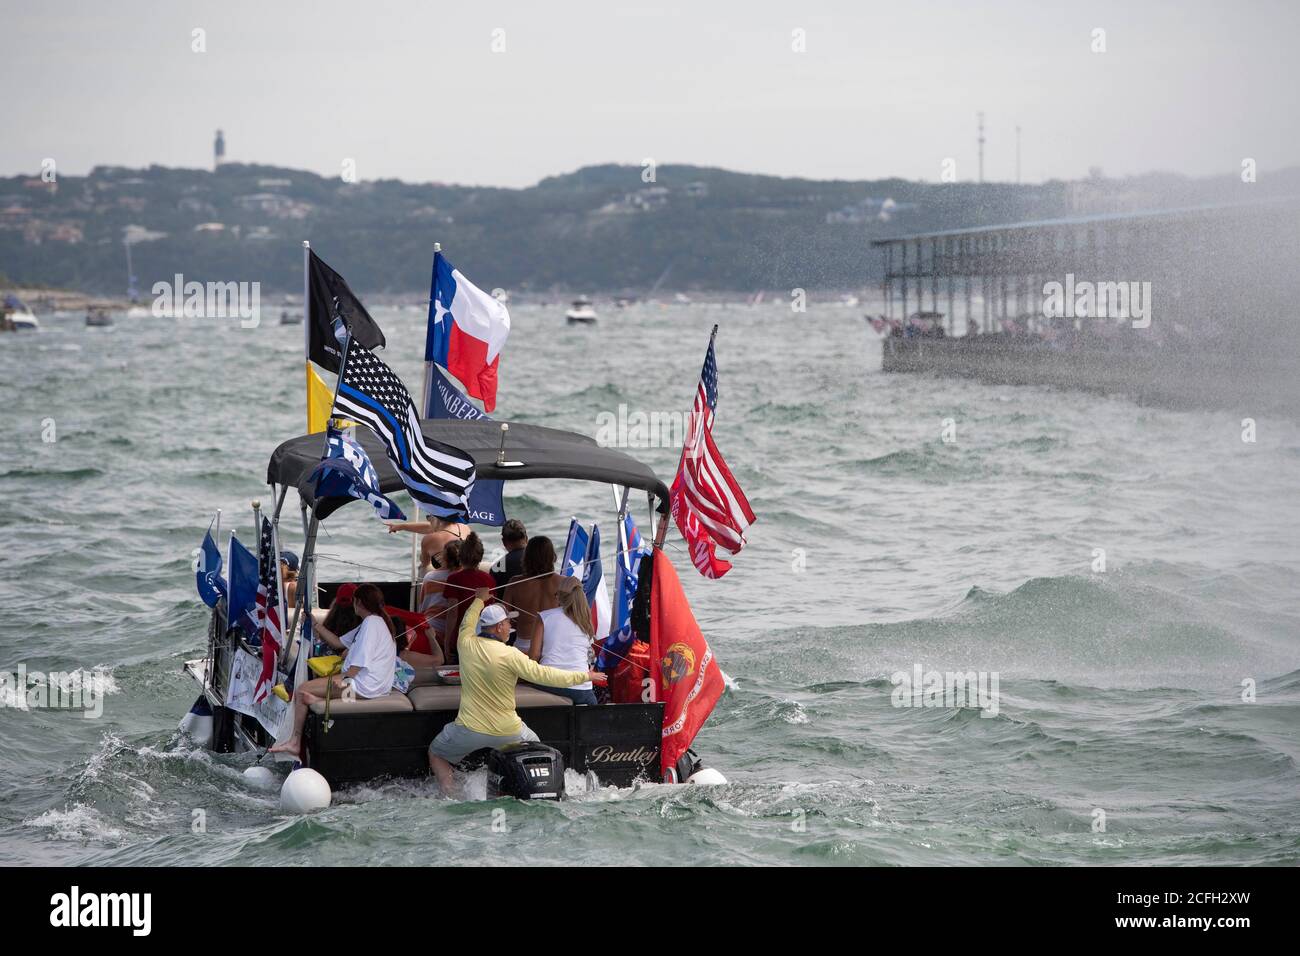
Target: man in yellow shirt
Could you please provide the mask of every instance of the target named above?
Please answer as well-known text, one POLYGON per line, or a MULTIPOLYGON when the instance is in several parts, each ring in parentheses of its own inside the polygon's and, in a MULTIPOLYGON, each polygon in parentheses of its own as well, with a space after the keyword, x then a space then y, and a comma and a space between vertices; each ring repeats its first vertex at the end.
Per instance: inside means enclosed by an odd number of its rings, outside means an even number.
POLYGON ((486 748, 495 748, 521 741, 537 741, 539 737, 524 724, 515 710, 514 688, 519 679, 544 686, 569 687, 588 682, 605 684, 605 674, 597 671, 570 671, 540 665, 504 642, 509 638, 509 619, 519 612, 507 613, 501 604, 484 607, 490 591, 481 587, 464 613, 458 635, 461 699, 457 719, 444 727, 429 746, 429 763, 444 794, 451 795, 454 789, 453 766, 470 753, 486 748))

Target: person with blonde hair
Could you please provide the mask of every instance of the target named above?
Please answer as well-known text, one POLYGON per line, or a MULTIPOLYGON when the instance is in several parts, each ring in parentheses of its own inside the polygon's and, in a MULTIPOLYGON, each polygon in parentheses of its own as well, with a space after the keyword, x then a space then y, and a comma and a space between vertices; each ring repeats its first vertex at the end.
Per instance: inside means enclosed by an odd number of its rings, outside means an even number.
MULTIPOLYGON (((559 582, 557 598, 558 606, 540 612, 540 627, 535 634, 533 651, 540 643, 539 660, 540 665, 570 671, 590 669, 594 633, 589 604, 580 581, 574 577, 562 577, 559 582)), ((594 705, 598 703, 594 693, 593 684, 589 681, 575 686, 563 687, 548 686, 540 689, 566 697, 580 705, 594 705)))

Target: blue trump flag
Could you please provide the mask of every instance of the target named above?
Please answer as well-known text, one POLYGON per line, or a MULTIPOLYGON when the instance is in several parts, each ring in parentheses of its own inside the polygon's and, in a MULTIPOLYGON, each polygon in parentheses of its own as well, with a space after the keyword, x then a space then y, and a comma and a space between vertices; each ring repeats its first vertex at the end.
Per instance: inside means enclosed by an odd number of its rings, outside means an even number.
POLYGON ((624 514, 624 543, 615 565, 615 613, 610 635, 598 655, 597 668, 604 670, 625 656, 634 638, 631 622, 631 614, 636 592, 639 575, 639 567, 644 551, 643 541, 631 515, 624 514))
POLYGON ((406 516, 395 503, 382 493, 377 473, 362 447, 344 433, 330 425, 327 430, 327 453, 308 479, 314 484, 317 499, 333 497, 352 497, 371 503, 376 518, 404 520, 406 516))
POLYGON ((212 536, 211 526, 205 534, 195 568, 197 589, 201 598, 208 607, 215 607, 219 600, 226 595, 227 589, 226 582, 221 575, 222 563, 220 553, 212 536))
MULTIPOLYGON (((468 421, 481 420, 491 421, 490 417, 476 407, 443 373, 436 363, 428 366, 431 374, 426 404, 426 418, 464 420, 468 421)), ((502 526, 506 518, 503 502, 504 481, 493 479, 477 479, 468 498, 468 518, 470 522, 494 526, 502 526)))
POLYGON ((227 559, 229 578, 227 613, 227 628, 241 627, 249 637, 258 636, 259 626, 256 620, 256 604, 259 581, 259 568, 257 556, 240 544, 232 531, 230 538, 227 559))

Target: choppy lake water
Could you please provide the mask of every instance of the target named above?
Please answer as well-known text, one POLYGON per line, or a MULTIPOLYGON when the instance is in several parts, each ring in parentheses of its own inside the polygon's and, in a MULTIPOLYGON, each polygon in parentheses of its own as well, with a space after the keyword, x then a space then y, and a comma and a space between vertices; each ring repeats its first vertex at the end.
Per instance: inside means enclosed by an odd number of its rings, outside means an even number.
MULTIPOLYGON (((270 450, 304 426, 301 327, 146 319, 86 330, 79 317, 48 317, 40 334, 0 337, 0 670, 110 671, 103 717, 0 708, 0 859, 12 863, 679 863, 1028 864, 1297 863, 1300 859, 1300 496, 1300 426, 1247 409, 1172 411, 1074 392, 878 373, 879 345, 853 309, 642 305, 605 314, 597 328, 566 328, 561 307, 519 306, 503 363, 498 417, 596 434, 603 412, 684 412, 692 399, 710 324, 720 322, 717 439, 760 518, 732 574, 717 583, 697 577, 673 532, 674 557, 704 629, 736 687, 723 698, 695 745, 731 782, 725 787, 586 791, 579 779, 562 805, 507 805, 507 833, 493 829, 489 803, 440 801, 427 780, 344 789, 330 809, 306 819, 280 815, 275 794, 252 789, 241 775, 250 758, 197 752, 174 731, 196 692, 179 667, 203 650, 206 610, 195 597, 190 559, 215 509, 248 540, 270 450), (922 670, 989 672, 1000 682, 996 717, 968 708, 894 707, 892 674, 922 670), (1244 417, 1256 417, 1256 442, 1242 442, 1244 417), (194 810, 206 813, 207 833, 192 833, 194 810)), ((570 515, 610 521, 609 489, 538 481, 512 490, 506 506, 535 532, 562 538, 570 515)), ((358 506, 331 519, 321 552, 403 576, 410 553, 358 506)), ((413 387, 420 379, 423 315, 377 308, 390 345, 386 357, 413 387)), ((633 449, 670 479, 674 449, 633 449)), ((356 569, 326 558, 321 579, 357 577, 356 569)), ((290 510, 285 547, 302 543, 290 510)))

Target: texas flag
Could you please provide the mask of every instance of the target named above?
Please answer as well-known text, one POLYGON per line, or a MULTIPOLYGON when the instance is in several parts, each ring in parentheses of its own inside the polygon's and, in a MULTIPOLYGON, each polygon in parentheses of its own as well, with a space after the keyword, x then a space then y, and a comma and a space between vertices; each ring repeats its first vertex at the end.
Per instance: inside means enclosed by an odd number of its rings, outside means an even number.
POLYGON ((610 631, 612 614, 609 595, 605 584, 600 549, 600 537, 598 525, 593 524, 589 537, 582 576, 583 589, 589 603, 594 631, 594 640, 600 641, 607 637, 610 631))
POLYGON ((612 616, 609 596, 604 580, 600 549, 599 525, 593 524, 590 534, 573 518, 571 522, 569 533, 561 560, 560 576, 578 578, 581 582, 590 607, 595 641, 606 637, 610 630, 612 616))
POLYGON ((438 251, 434 257, 426 342, 426 361, 436 362, 461 381, 470 395, 483 401, 485 410, 491 412, 495 410, 499 354, 510 332, 510 317, 505 305, 470 282, 438 251))

